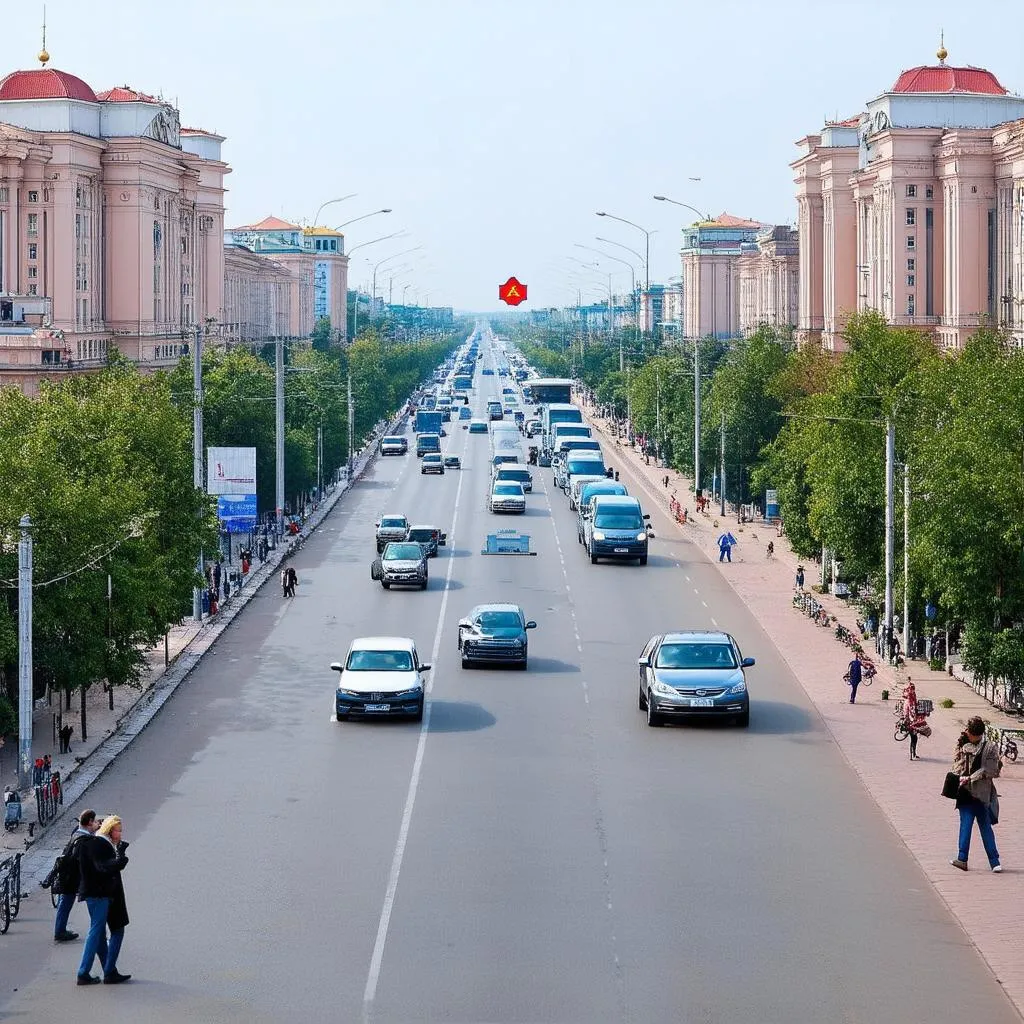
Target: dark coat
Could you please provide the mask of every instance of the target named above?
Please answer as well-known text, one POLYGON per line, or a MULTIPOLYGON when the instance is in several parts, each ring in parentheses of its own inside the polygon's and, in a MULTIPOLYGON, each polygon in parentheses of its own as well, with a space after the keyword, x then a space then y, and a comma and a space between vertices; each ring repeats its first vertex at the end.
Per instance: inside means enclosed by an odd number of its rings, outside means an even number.
POLYGON ((123 929, 129 922, 121 874, 128 861, 126 854, 117 851, 107 837, 96 835, 83 840, 78 847, 79 853, 80 881, 78 891, 79 901, 91 898, 108 898, 110 902, 107 923, 111 931, 123 929))

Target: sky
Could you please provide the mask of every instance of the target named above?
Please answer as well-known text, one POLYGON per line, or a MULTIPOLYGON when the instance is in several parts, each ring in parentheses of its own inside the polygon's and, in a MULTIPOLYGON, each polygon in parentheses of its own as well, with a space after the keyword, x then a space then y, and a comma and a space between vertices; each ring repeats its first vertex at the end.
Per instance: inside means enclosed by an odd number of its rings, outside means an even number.
MULTIPOLYGON (((395 231, 408 233, 353 253, 349 284, 369 283, 373 261, 413 247, 418 251, 396 259, 393 298, 477 310, 498 309, 497 286, 512 273, 529 285, 529 308, 599 300, 612 271, 615 292, 630 289, 630 268, 576 246, 599 247, 634 264, 638 284, 644 272, 638 256, 596 240, 601 235, 644 255, 645 237, 641 230, 594 215, 603 209, 649 230, 651 282, 679 275, 679 234, 692 212, 651 198, 662 193, 710 214, 726 212, 768 223, 794 223, 796 209, 790 162, 798 156, 795 140, 819 130, 825 120, 856 115, 906 68, 933 63, 942 30, 950 64, 987 67, 1013 93, 1024 93, 1024 4, 1016 0, 860 0, 313 0, 136 0, 47 0, 49 65, 82 77, 96 90, 124 84, 175 101, 183 124, 225 135, 227 225, 247 224, 270 214, 310 224, 322 203, 354 192, 356 197, 324 208, 319 223, 332 226, 385 207, 393 209, 345 228, 347 249, 395 231), (602 264, 585 269, 569 257, 602 264)), ((38 66, 43 4, 22 0, 5 12, 2 73, 38 66)), ((390 284, 383 266, 378 273, 378 291, 390 284)))

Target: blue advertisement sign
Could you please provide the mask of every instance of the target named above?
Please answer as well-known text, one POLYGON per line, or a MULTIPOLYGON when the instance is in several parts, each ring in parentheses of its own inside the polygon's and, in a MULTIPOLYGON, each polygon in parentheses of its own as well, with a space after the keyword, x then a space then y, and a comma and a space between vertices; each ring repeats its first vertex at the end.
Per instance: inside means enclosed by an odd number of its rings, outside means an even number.
POLYGON ((765 493, 765 518, 768 520, 779 518, 779 512, 778 495, 776 489, 767 489, 765 493))
POLYGON ((217 514, 224 530, 229 533, 243 533, 254 529, 257 521, 257 499, 256 494, 250 495, 217 495, 217 514))

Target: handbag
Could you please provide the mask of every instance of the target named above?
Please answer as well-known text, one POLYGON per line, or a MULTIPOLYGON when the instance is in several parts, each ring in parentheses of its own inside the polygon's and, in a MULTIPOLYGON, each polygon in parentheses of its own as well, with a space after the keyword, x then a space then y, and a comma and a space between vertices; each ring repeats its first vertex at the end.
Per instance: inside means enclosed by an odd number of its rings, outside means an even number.
POLYGON ((999 820, 999 804, 998 795, 993 785, 992 792, 988 805, 989 820, 992 825, 998 824, 999 820))
POLYGON ((946 773, 941 792, 941 795, 946 798, 955 800, 958 798, 960 790, 960 775, 956 772, 951 771, 946 773))

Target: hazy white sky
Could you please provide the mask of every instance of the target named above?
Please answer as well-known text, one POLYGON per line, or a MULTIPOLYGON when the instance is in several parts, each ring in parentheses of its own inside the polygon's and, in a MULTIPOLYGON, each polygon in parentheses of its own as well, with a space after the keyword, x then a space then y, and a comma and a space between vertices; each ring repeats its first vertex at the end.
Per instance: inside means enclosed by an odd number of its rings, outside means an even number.
MULTIPOLYGON (((273 214, 310 222, 320 202, 355 191, 357 198, 326 209, 320 223, 335 224, 384 206, 395 212, 347 228, 348 247, 401 228, 411 235, 354 254, 351 281, 369 280, 364 254, 378 259, 418 244, 413 271, 396 280, 396 292, 409 282, 421 301, 477 309, 496 308, 497 285, 513 272, 530 285, 530 307, 576 302, 571 256, 592 258, 573 243, 598 246, 599 234, 643 252, 642 233, 593 215, 602 208, 652 229, 651 281, 678 274, 678 234, 688 212, 651 199, 663 193, 705 210, 782 223, 795 219, 791 170, 795 140, 818 129, 825 118, 850 116, 893 83, 903 68, 934 62, 941 27, 951 63, 988 67, 1011 92, 1024 92, 1024 1, 866 0, 362 0, 62 0, 47 0, 49 65, 81 76, 97 91, 120 83, 178 100, 183 125, 215 130, 227 137, 229 226, 273 214)), ((4 14, 2 72, 37 65, 42 5, 23 0, 4 14)), ((629 288, 629 270, 610 262, 616 288, 629 288)))

